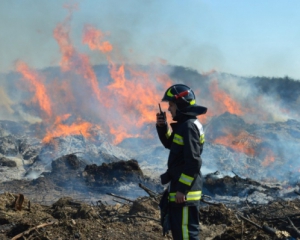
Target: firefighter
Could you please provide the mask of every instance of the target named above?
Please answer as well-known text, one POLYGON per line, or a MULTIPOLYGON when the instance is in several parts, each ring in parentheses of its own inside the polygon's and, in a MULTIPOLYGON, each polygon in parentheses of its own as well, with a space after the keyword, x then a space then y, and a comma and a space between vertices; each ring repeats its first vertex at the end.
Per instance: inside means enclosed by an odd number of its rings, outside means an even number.
POLYGON ((201 155, 203 150, 204 138, 204 133, 203 128, 196 116, 207 113, 207 108, 196 104, 195 94, 191 88, 183 84, 175 84, 167 89, 161 101, 169 102, 168 112, 169 111, 174 122, 170 124, 171 130, 168 125, 165 112, 158 113, 156 116, 156 127, 159 138, 165 148, 170 149, 167 166, 167 171, 160 176, 162 185, 168 184, 169 219, 170 229, 174 240, 194 240, 199 239, 199 208, 201 196, 202 182, 202 178, 200 169, 202 164, 201 155))

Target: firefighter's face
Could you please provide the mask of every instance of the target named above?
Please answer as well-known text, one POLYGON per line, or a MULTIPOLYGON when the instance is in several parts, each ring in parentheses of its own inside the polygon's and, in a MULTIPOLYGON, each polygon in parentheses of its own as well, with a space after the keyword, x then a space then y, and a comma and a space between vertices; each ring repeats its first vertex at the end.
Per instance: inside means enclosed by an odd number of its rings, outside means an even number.
POLYGON ((169 102, 168 112, 169 111, 171 114, 173 119, 176 115, 176 111, 177 107, 175 103, 171 102, 169 102))

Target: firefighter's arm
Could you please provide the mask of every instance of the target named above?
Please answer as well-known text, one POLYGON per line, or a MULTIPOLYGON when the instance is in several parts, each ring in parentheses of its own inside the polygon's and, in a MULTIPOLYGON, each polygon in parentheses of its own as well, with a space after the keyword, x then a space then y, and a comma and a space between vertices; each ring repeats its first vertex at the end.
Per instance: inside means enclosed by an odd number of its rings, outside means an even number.
POLYGON ((195 127, 191 124, 184 133, 183 135, 184 143, 184 157, 185 163, 181 173, 179 177, 178 182, 177 191, 182 193, 185 194, 189 191, 193 184, 200 171, 201 164, 200 149, 199 134, 195 127))

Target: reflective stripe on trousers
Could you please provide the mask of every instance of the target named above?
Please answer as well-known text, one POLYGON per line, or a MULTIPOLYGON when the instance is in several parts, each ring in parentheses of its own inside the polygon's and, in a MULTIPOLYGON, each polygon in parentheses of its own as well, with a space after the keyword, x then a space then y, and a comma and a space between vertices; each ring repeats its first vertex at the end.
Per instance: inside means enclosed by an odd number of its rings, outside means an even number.
POLYGON ((199 224, 199 207, 193 206, 187 206, 183 207, 171 207, 170 210, 170 218, 172 235, 174 240, 199 240, 199 235, 200 231, 199 224))
POLYGON ((183 207, 182 212, 182 235, 184 240, 189 240, 188 224, 188 207, 183 207))

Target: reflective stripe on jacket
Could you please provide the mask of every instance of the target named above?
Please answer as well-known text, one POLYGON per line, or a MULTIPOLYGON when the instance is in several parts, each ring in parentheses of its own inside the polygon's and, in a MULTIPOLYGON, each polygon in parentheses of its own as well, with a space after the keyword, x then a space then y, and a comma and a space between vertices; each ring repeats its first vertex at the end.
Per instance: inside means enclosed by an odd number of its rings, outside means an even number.
MULTIPOLYGON (((191 191, 186 194, 186 201, 189 202, 195 201, 199 201, 201 198, 202 191, 191 191)), ((176 192, 170 192, 169 195, 169 202, 175 202, 175 198, 176 192)))

